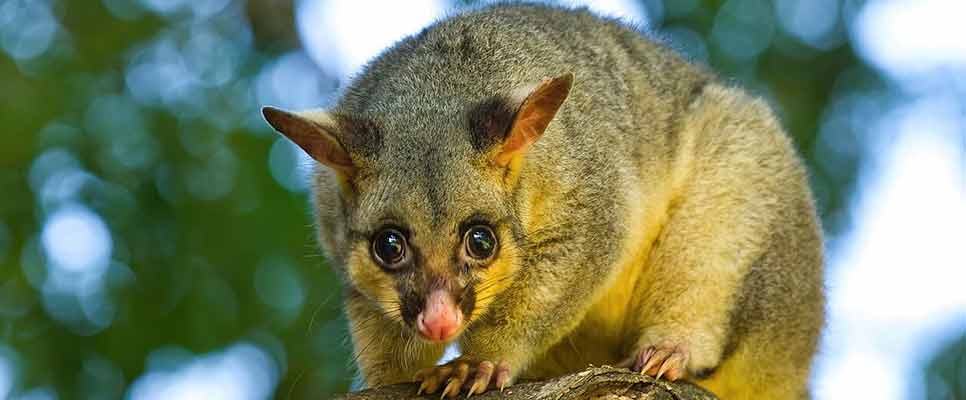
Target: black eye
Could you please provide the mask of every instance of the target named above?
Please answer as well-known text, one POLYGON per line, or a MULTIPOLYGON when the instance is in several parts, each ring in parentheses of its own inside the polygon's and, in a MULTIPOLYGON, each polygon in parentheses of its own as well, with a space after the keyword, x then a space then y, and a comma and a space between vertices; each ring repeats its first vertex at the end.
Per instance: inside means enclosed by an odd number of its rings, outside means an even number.
POLYGON ((497 245, 497 241, 493 232, 489 227, 482 225, 478 225, 469 229, 466 233, 464 238, 467 254, 472 257, 479 260, 485 260, 490 258, 493 254, 497 245))
POLYGON ((397 268, 405 258, 407 245, 404 235, 395 229, 385 229, 377 234, 372 242, 372 250, 373 256, 376 262, 385 268, 397 268))

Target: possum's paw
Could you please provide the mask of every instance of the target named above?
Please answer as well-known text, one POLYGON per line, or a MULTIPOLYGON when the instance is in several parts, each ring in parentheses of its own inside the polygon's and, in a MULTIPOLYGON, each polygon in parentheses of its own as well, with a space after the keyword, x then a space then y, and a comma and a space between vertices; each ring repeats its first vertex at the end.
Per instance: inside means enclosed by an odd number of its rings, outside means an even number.
POLYGON ((686 374, 689 357, 689 353, 687 346, 669 341, 663 341, 656 345, 646 346, 636 351, 636 354, 624 362, 623 366, 628 367, 633 371, 652 376, 659 380, 662 377, 670 381, 674 381, 683 378, 686 374))
POLYGON ((422 382, 416 395, 424 393, 435 393, 441 385, 445 383, 440 398, 447 397, 456 397, 465 388, 467 397, 482 393, 491 387, 502 389, 512 383, 509 364, 504 361, 499 362, 483 361, 460 357, 446 364, 425 369, 420 371, 416 374, 415 379, 422 382))

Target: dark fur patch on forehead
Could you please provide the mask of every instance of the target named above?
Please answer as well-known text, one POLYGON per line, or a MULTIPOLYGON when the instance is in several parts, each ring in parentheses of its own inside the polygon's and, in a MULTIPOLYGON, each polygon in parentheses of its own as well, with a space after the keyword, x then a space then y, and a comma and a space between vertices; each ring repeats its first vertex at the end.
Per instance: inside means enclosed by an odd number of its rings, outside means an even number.
POLYGON ((375 121, 365 118, 339 113, 334 116, 339 126, 342 143, 350 153, 355 153, 367 158, 374 158, 379 154, 382 148, 384 135, 381 128, 375 121))
POLYGON ((444 184, 443 169, 446 165, 446 161, 442 160, 437 149, 432 149, 424 155, 423 168, 423 180, 420 185, 425 194, 429 208, 429 214, 431 222, 436 226, 441 225, 447 214, 447 206, 446 191, 451 189, 444 184))
POLYGON ((468 130, 473 148, 478 151, 483 152, 502 142, 510 128, 516 109, 511 106, 508 98, 501 96, 495 96, 483 100, 471 106, 468 112, 468 130))

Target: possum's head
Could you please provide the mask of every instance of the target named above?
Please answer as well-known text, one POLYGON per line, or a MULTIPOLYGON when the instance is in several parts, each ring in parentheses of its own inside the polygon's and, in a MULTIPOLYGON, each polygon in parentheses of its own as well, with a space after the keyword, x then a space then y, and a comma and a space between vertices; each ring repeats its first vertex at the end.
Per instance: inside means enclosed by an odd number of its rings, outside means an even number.
POLYGON ((293 113, 267 107, 262 112, 269 123, 327 168, 318 180, 317 196, 331 212, 319 218, 320 236, 345 269, 348 284, 388 318, 401 322, 431 342, 449 342, 486 311, 489 305, 509 286, 520 262, 524 238, 512 197, 523 165, 524 155, 544 132, 567 97, 573 81, 572 73, 500 93, 464 93, 435 86, 432 101, 426 102, 428 88, 396 88, 391 92, 377 85, 350 93, 334 110, 293 113))

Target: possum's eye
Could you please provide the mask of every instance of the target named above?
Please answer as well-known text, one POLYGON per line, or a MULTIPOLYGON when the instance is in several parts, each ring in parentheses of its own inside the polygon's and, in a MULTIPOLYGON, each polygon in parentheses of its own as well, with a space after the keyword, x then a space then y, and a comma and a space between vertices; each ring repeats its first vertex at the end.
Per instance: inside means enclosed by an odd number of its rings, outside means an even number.
POLYGON ((405 236, 397 230, 389 228, 381 231, 376 235, 372 241, 372 254, 375 261, 384 268, 389 269, 395 269, 400 267, 406 258, 406 252, 407 246, 405 236))
POLYGON ((488 227, 484 225, 476 225, 467 230, 464 239, 467 254, 471 257, 478 260, 488 260, 493 254, 497 245, 497 240, 492 230, 488 227))

